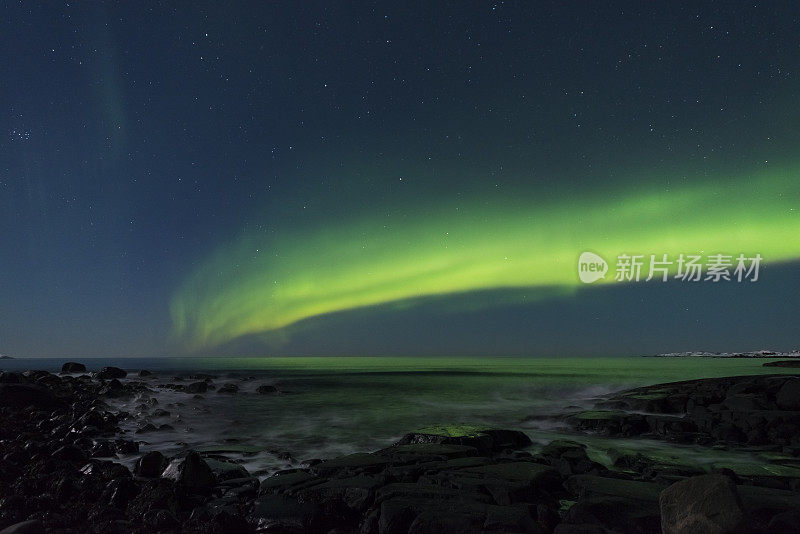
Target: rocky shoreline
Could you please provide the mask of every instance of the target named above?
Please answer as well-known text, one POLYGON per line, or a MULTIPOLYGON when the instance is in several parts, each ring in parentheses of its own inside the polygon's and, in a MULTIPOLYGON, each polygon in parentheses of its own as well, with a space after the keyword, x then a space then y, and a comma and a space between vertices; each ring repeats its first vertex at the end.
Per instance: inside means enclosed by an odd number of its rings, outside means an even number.
MULTIPOLYGON (((576 440, 557 440, 536 449, 524 432, 459 425, 431 427, 410 433, 387 449, 323 460, 310 460, 261 480, 235 461, 213 451, 190 451, 170 459, 158 451, 139 452, 139 441, 122 436, 119 425, 132 415, 110 409, 109 400, 151 393, 147 372, 126 380, 126 371, 110 367, 91 374, 79 363, 69 362, 60 374, 38 371, 0 373, 0 533, 302 533, 417 534, 430 533, 524 532, 549 534, 727 532, 780 533, 800 532, 800 377, 782 374, 685 381, 628 390, 599 400, 595 409, 552 415, 551 419, 574 429, 576 440), (713 450, 746 450, 757 456, 765 468, 754 471, 734 466, 712 470, 645 455, 634 447, 606 450, 606 463, 593 456, 576 437, 584 433, 634 440, 651 439, 698 445, 713 450)), ((227 387, 213 384, 214 377, 197 375, 191 383, 175 382, 174 387, 190 396, 227 387)))

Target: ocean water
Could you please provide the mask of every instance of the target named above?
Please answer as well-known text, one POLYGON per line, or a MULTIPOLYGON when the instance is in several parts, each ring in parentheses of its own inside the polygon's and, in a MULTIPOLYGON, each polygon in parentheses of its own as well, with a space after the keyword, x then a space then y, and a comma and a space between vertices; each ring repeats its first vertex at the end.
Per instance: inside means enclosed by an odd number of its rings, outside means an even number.
MULTIPOLYGON (((144 379, 154 392, 123 401, 111 400, 112 407, 129 412, 134 416, 122 424, 126 437, 141 441, 141 451, 156 449, 173 455, 189 448, 218 451, 242 463, 261 478, 281 469, 300 466, 311 458, 326 458, 360 451, 367 452, 388 446, 404 434, 430 425, 462 423, 523 430, 538 444, 560 437, 574 438, 567 429, 548 421, 530 420, 530 416, 568 412, 591 405, 603 395, 631 387, 687 379, 753 374, 798 372, 792 369, 764 368, 762 359, 650 358, 380 358, 359 357, 243 358, 81 359, 90 371, 112 364, 129 370, 129 380, 136 380, 139 369, 152 370, 156 376, 144 379), (193 372, 215 374, 214 384, 236 383, 240 389, 235 396, 210 391, 200 397, 159 387, 174 382, 174 376, 193 372), (147 422, 170 425, 172 429, 142 434, 134 431, 147 422), (281 392, 276 395, 258 395, 255 389, 262 384, 275 385, 281 392), (154 417, 155 409, 167 410, 170 415, 154 417)), ((0 369, 30 369, 60 370, 63 359, 0 360, 0 369)), ((638 439, 636 446, 662 454, 697 456, 700 450, 638 439)), ((621 442, 601 438, 581 437, 597 455, 621 442)), ((720 452, 711 457, 703 450, 707 463, 759 461, 755 459, 720 452)), ((121 459, 131 464, 136 457, 121 459)))

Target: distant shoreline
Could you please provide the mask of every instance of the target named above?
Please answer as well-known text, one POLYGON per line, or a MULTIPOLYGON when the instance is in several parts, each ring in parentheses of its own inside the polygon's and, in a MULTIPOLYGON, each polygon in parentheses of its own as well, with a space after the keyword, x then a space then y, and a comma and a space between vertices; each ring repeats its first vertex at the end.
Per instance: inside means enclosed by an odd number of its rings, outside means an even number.
POLYGON ((664 353, 646 356, 647 357, 694 357, 717 358, 779 358, 783 359, 790 358, 800 358, 800 350, 787 352, 763 350, 758 351, 742 352, 719 352, 695 351, 664 353))

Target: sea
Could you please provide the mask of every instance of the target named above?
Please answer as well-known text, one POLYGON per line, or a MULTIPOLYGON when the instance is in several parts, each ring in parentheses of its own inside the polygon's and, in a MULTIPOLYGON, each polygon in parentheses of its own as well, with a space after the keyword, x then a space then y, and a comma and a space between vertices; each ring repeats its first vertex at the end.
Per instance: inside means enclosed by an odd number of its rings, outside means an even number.
MULTIPOLYGON (((798 370, 761 366, 767 360, 758 358, 660 358, 644 357, 564 358, 348 357, 220 357, 210 358, 76 358, 92 372, 106 366, 118 366, 130 372, 125 380, 143 380, 152 391, 126 400, 109 399, 110 408, 131 414, 122 423, 123 437, 140 441, 140 451, 157 450, 173 456, 191 449, 220 455, 243 464, 250 473, 263 478, 281 470, 302 467, 312 460, 386 448, 407 433, 436 425, 465 425, 522 430, 535 442, 532 451, 554 439, 571 439, 585 443, 595 460, 607 463, 609 448, 633 448, 658 456, 714 467, 752 464, 753 469, 765 462, 748 452, 720 451, 649 440, 618 440, 595 436, 576 435, 556 420, 538 417, 544 415, 563 414, 589 408, 601 397, 631 387, 698 378, 771 373, 797 373, 798 370), (232 382, 240 388, 236 394, 219 393, 215 390, 197 396, 165 388, 167 384, 188 384, 192 373, 211 373, 216 388, 232 382), (257 394, 260 385, 274 385, 279 394, 257 394), (151 432, 135 433, 148 422, 164 429, 151 432), (141 369, 152 371, 153 377, 138 378, 141 369)), ((66 359, 0 359, 0 370, 42 369, 57 373, 66 359)), ((139 455, 117 459, 132 466, 139 455)))

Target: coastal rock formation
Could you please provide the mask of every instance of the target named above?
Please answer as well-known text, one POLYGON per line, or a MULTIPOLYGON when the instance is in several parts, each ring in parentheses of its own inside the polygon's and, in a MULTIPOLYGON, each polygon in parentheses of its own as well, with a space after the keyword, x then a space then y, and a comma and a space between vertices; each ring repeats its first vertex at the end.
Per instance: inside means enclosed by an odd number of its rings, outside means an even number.
MULTIPOLYGON (((793 532, 800 523, 800 470, 791 417, 797 377, 787 376, 741 377, 666 384, 622 392, 604 399, 595 411, 574 413, 565 418, 576 430, 631 437, 644 436, 741 448, 752 447, 740 420, 776 439, 755 449, 769 464, 764 472, 753 473, 741 466, 717 467, 711 475, 705 467, 670 463, 621 444, 607 450, 602 461, 578 441, 562 439, 536 446, 524 432, 471 425, 436 425, 408 433, 395 444, 377 451, 301 463, 261 480, 225 456, 225 446, 186 452, 170 459, 154 449, 138 456, 138 443, 121 436, 121 422, 132 426, 131 414, 111 412, 103 401, 111 395, 153 397, 145 379, 108 379, 33 371, 0 374, 0 532, 97 533, 292 533, 425 534, 507 532, 545 534, 586 533, 646 534, 654 532, 793 532), (700 423, 699 410, 727 426, 722 439, 700 423)), ((141 405, 151 419, 170 412, 146 402, 141 405)), ((213 377, 188 378, 213 387, 213 377)), ((138 419, 141 430, 159 428, 138 419)))
POLYGON ((67 362, 62 365, 61 373, 81 373, 86 372, 86 368, 84 364, 76 362, 67 362))
POLYGON ((797 455, 800 450, 800 378, 786 374, 702 379, 649 386, 625 391, 598 402, 594 410, 578 412, 566 415, 563 420, 580 430, 621 437, 649 437, 684 443, 735 447, 740 446, 765 446, 797 455))

